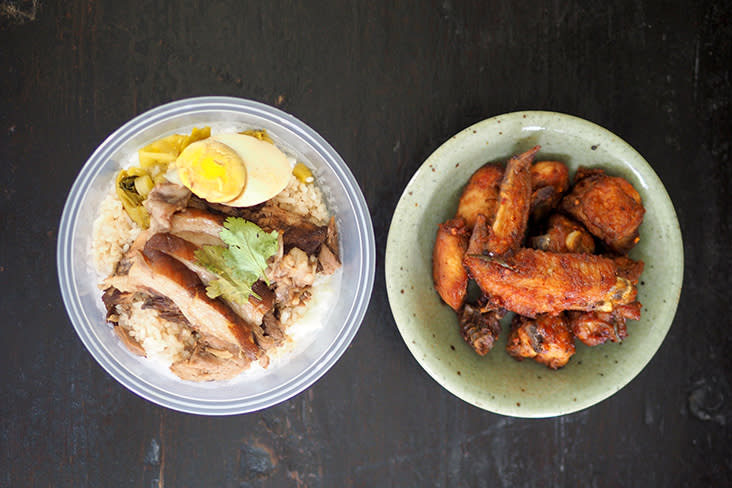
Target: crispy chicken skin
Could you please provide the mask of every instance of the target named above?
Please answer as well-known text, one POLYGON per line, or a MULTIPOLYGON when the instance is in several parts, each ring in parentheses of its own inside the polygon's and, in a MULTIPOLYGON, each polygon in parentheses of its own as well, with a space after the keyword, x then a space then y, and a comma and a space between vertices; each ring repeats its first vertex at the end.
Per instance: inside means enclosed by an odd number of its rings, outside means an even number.
POLYGON ((641 304, 637 301, 626 305, 619 305, 613 308, 612 312, 568 312, 569 325, 572 332, 576 338, 588 346, 594 346, 602 344, 608 341, 620 342, 627 336, 626 319, 639 320, 641 304))
POLYGON ((466 295, 468 279, 467 273, 463 266, 463 258, 468 245, 469 233, 465 226, 464 220, 457 217, 439 225, 435 244, 433 250, 433 280, 437 291, 440 296, 453 310, 458 311, 463 305, 466 295))
POLYGON ((495 308, 503 308, 528 317, 546 314, 556 315, 565 310, 580 310, 584 311, 601 310, 609 311, 616 304, 626 304, 635 300, 637 289, 626 279, 619 276, 614 260, 605 257, 583 254, 559 254, 524 248, 509 256, 498 258, 466 254, 464 264, 483 292, 495 308))
POLYGON ((537 221, 544 218, 547 215, 556 207, 569 186, 569 172, 567 167, 564 163, 557 161, 540 161, 531 166, 530 171, 532 191, 530 209, 530 214, 532 221, 537 221))
POLYGON ((494 164, 486 164, 477 170, 471 177, 461 195, 455 217, 463 219, 467 228, 472 229, 479 214, 484 215, 492 223, 495 214, 499 199, 499 192, 504 173, 503 167, 494 164))
POLYGON ((593 236, 579 223, 561 214, 552 214, 548 220, 548 228, 546 233, 531 239, 532 246, 537 249, 549 252, 564 253, 580 253, 593 254, 595 250, 595 244, 593 236))
POLYGON ((476 353, 483 356, 491 350, 501 331, 501 326, 500 321, 501 315, 496 310, 481 311, 480 307, 466 303, 461 313, 459 313, 459 322, 461 335, 467 344, 471 346, 476 353))
POLYGON ((626 254, 638 241, 638 229, 642 222, 645 211, 639 193, 623 178, 609 176, 598 170, 581 170, 571 192, 564 197, 560 205, 561 209, 584 225, 594 235, 603 241, 609 249, 619 254, 626 254))
POLYGON ((560 314, 555 316, 541 315, 533 319, 516 315, 512 321, 511 332, 507 341, 506 350, 511 356, 518 360, 530 358, 552 369, 564 367, 575 352, 575 345, 564 314, 560 314))
POLYGON ((535 147, 517 156, 511 157, 507 164, 503 179, 500 186, 499 201, 488 242, 488 252, 492 255, 501 255, 520 246, 525 236, 531 200, 531 179, 530 170, 531 164, 540 146, 535 147))

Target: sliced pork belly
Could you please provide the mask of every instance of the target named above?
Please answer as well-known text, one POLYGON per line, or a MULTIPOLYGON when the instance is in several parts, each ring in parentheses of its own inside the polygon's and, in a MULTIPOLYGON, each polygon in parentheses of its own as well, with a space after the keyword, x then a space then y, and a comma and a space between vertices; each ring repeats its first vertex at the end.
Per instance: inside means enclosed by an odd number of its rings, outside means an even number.
POLYGON ((150 228, 153 232, 164 231, 170 229, 170 220, 173 215, 186 207, 191 196, 191 191, 180 185, 168 182, 164 182, 155 186, 148 196, 143 205, 150 215, 150 228))
POLYGON ((171 216, 170 223, 170 231, 173 233, 185 232, 199 234, 206 234, 218 238, 220 231, 221 231, 226 217, 222 215, 197 208, 189 207, 178 212, 171 216))
POLYGON ((113 286, 123 292, 146 291, 169 298, 178 307, 193 329, 202 334, 216 337, 224 341, 238 346, 248 360, 255 360, 261 352, 255 343, 251 326, 221 301, 207 297, 204 285, 198 276, 177 260, 159 251, 149 249, 137 254, 127 274, 111 277, 105 282, 109 286, 113 286))
POLYGON ((191 355, 188 359, 178 361, 172 364, 170 368, 172 372, 182 379, 192 381, 211 381, 231 379, 237 376, 249 366, 249 362, 242 357, 237 355, 226 349, 218 349, 199 343, 194 349, 191 355))
MULTIPOLYGON (((268 232, 275 230, 279 231, 283 236, 285 254, 293 248, 297 247, 309 255, 317 255, 321 245, 327 240, 329 235, 328 226, 319 226, 302 216, 273 205, 267 204, 257 210, 253 210, 242 217, 253 222, 268 232)), ((332 249, 336 254, 338 249, 332 249)))
MULTIPOLYGON (((159 251, 176 259, 198 275, 204 285, 217 278, 217 276, 198 264, 195 257, 195 252, 198 248, 196 245, 175 235, 167 233, 159 233, 150 237, 145 246, 145 251, 159 251)), ((260 298, 251 295, 247 304, 241 304, 230 302, 229 304, 235 312, 250 323, 255 324, 260 323, 265 313, 272 309, 274 302, 274 294, 263 281, 259 280, 252 287, 254 291, 260 298)))
MULTIPOLYGON (((274 307, 274 293, 263 280, 259 280, 251 287, 258 297, 251 295, 245 304, 225 300, 227 305, 250 325, 255 336, 257 344, 265 350, 281 342, 273 340, 270 336, 260 325, 265 314, 271 311, 274 307)), ((195 258, 195 251, 199 248, 192 243, 172 234, 166 233, 158 233, 149 238, 145 246, 145 251, 158 251, 176 259, 198 275, 205 286, 217 276, 198 264, 195 258)))

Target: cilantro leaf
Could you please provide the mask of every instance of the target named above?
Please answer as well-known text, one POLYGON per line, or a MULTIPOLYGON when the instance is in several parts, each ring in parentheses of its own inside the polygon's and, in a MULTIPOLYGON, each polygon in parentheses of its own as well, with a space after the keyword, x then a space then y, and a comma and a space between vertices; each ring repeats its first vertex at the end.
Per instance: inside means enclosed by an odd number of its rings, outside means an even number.
POLYGON ((218 236, 228 245, 228 249, 237 265, 237 269, 254 274, 263 279, 269 285, 265 273, 267 266, 266 260, 278 251, 278 234, 276 230, 266 234, 260 227, 253 223, 240 218, 228 217, 224 224, 224 228, 218 236))
POLYGON ((259 279, 263 279, 269 284, 265 272, 267 265, 266 261, 278 251, 278 231, 267 233, 255 224, 240 218, 228 217, 224 224, 224 228, 220 231, 219 236, 228 247, 207 245, 196 251, 195 257, 198 263, 216 275, 216 279, 211 281, 206 288, 207 295, 212 298, 222 297, 227 300, 242 304, 248 300, 250 295, 258 296, 252 290, 253 284, 259 279))

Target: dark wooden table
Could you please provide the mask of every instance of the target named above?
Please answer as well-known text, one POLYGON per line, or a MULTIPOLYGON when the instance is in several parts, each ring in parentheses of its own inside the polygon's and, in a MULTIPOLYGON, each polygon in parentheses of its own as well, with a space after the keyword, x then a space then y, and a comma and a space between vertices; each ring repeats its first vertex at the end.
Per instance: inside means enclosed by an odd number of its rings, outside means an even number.
POLYGON ((0 2, 0 303, 3 348, 0 360, 0 486, 278 487, 569 486, 732 486, 732 335, 730 331, 732 172, 732 6, 731 2, 473 1, 257 2, 69 1, 8 0, 0 2), (297 116, 322 134, 344 158, 361 185, 372 214, 377 242, 377 278, 370 306, 356 339, 335 366, 308 391, 265 411, 222 419, 188 415, 161 408, 130 393, 101 369, 79 341, 67 317, 57 284, 55 249, 60 215, 68 190, 87 157, 110 132, 135 115, 167 101, 197 95, 231 95, 269 103, 297 116), (684 286, 674 324, 655 358, 626 388, 592 408, 559 418, 527 420, 499 416, 468 405, 441 388, 410 355, 395 326, 386 297, 383 259, 390 218, 402 190, 422 161, 449 136, 486 117, 521 109, 543 109, 571 113, 603 125, 628 141, 653 165, 674 202, 683 232, 686 264, 684 286))

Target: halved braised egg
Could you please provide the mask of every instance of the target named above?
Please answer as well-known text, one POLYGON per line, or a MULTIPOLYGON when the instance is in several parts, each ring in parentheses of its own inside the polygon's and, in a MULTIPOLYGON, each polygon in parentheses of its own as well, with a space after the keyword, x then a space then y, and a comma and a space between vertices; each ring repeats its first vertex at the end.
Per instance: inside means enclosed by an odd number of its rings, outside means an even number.
POLYGON ((212 139, 212 137, 189 144, 181 153, 177 159, 176 164, 178 175, 183 185, 190 189, 194 194, 211 202, 220 203, 229 201, 241 194, 247 184, 247 172, 245 164, 237 152, 227 145, 212 139))
POLYGON ((196 195, 211 202, 237 207, 253 206, 274 197, 286 187, 292 174, 292 167, 286 155, 273 144, 249 135, 234 133, 222 133, 191 144, 185 148, 178 158, 176 164, 178 175, 182 183, 196 195))

